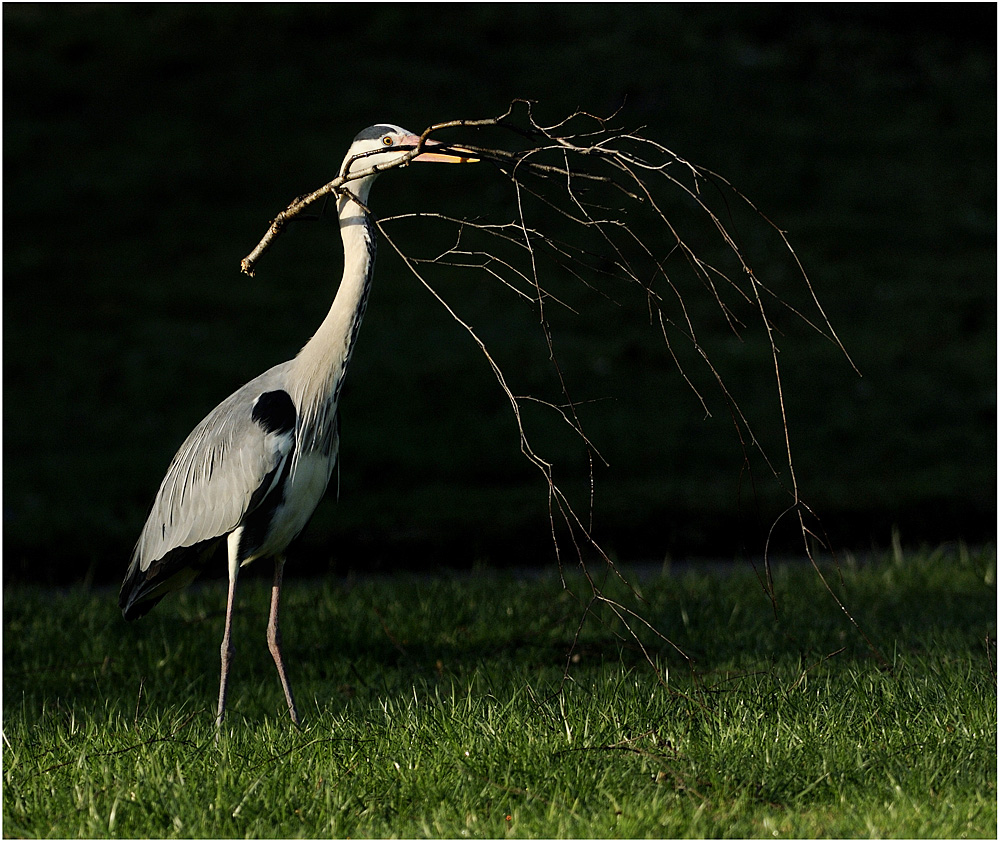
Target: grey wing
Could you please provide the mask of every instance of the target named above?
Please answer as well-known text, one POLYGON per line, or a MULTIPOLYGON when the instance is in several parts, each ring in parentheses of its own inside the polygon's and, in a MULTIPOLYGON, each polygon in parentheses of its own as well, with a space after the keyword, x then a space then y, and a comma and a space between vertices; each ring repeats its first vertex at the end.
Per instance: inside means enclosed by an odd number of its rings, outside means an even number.
POLYGON ((188 583, 196 574, 219 539, 236 529, 248 512, 260 504, 277 483, 294 449, 295 409, 290 397, 281 388, 283 366, 277 366, 244 386, 216 407, 189 435, 170 464, 136 546, 119 600, 126 617, 139 616, 153 606, 164 594, 188 583))

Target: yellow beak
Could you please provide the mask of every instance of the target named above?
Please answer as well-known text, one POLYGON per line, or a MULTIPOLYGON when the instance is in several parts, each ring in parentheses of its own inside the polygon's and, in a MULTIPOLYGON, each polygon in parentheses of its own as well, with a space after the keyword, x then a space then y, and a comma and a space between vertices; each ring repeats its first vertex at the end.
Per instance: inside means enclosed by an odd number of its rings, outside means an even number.
MULTIPOLYGON (((475 163, 480 161, 472 151, 457 147, 447 146, 448 152, 423 151, 412 159, 413 162, 467 163, 475 163)), ((414 135, 403 139, 406 144, 415 146, 419 144, 420 138, 414 135)), ((434 146, 443 146, 440 142, 428 139, 424 143, 424 149, 434 146)))

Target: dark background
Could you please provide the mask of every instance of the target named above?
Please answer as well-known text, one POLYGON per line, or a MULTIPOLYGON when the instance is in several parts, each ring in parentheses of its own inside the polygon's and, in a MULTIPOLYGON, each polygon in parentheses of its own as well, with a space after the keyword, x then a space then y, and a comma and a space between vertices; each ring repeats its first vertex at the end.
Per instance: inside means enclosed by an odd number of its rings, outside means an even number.
MULTIPOLYGON (((441 120, 496 116, 517 96, 537 100, 539 118, 557 120, 578 108, 608 115, 729 178, 787 232, 862 378, 827 342, 807 333, 787 337, 781 350, 800 485, 836 547, 862 550, 887 544, 894 528, 906 543, 993 540, 996 526, 996 10, 993 4, 930 6, 658 5, 4 5, 4 579, 118 581, 167 463, 190 428, 235 387, 297 351, 326 312, 341 265, 334 220, 293 229, 247 280, 238 265, 285 203, 332 178, 353 136, 366 125, 387 121, 418 130, 441 120)), ((552 563, 545 484, 521 456, 509 411, 478 350, 383 246, 370 305, 344 395, 340 501, 323 503, 294 557, 300 570, 552 563)), ((596 537, 625 559, 753 554, 782 502, 764 489, 755 508, 726 414, 706 419, 650 333, 642 307, 601 332, 598 303, 564 334, 567 367, 616 400, 596 423, 595 442, 612 464, 596 473, 596 537), (654 395, 644 377, 660 371, 654 395)), ((489 169, 445 175, 413 169, 380 180, 372 197, 377 211, 400 207, 504 214, 504 191, 489 169)), ((477 280, 444 281, 444 291, 498 347, 528 348, 538 329, 531 314, 477 280)), ((769 361, 751 346, 727 375, 752 386, 745 404, 775 442, 769 361)), ((548 365, 538 345, 510 363, 530 373, 548 365)), ((707 322, 704 336, 726 337, 725 326, 707 322)))

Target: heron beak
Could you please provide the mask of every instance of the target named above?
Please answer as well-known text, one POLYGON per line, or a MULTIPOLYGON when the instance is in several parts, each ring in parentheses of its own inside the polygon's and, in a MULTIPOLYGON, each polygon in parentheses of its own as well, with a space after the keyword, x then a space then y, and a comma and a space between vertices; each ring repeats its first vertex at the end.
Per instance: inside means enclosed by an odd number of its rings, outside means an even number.
MULTIPOLYGON (((475 163, 480 161, 473 151, 454 146, 447 146, 448 152, 423 151, 412 159, 412 162, 468 163, 475 163)), ((428 139, 424 143, 424 149, 435 146, 444 146, 440 142, 428 139)), ((405 139, 406 144, 419 145, 419 137, 412 136, 405 139)))

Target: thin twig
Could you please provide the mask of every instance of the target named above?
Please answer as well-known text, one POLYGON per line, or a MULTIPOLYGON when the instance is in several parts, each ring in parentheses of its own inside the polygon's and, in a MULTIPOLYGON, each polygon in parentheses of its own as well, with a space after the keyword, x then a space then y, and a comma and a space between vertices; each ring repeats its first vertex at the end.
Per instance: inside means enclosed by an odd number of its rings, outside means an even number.
POLYGON ((275 239, 307 207, 332 194, 361 206, 412 274, 465 331, 482 354, 510 406, 522 454, 542 475, 546 489, 551 536, 563 586, 564 542, 568 542, 590 593, 577 597, 584 612, 570 648, 565 677, 585 619, 609 611, 664 683, 653 654, 639 636, 648 631, 690 663, 686 655, 637 611, 610 597, 588 567, 593 557, 625 585, 639 604, 642 600, 595 538, 595 461, 608 464, 585 429, 577 408, 602 396, 571 396, 549 317, 550 302, 574 314, 581 308, 555 290, 543 264, 591 292, 619 303, 603 286, 609 284, 640 296, 651 327, 662 337, 667 355, 710 419, 710 402, 682 357, 685 344, 716 388, 728 410, 743 456, 739 483, 746 473, 756 500, 758 487, 752 459, 759 459, 788 498, 788 507, 770 524, 763 547, 764 587, 777 614, 777 603, 770 570, 770 551, 778 525, 794 512, 803 548, 825 587, 880 662, 887 663, 824 578, 814 555, 816 532, 805 520, 816 516, 800 495, 779 345, 781 334, 773 310, 789 315, 833 343, 853 366, 786 234, 725 178, 690 162, 640 132, 612 127, 618 113, 603 118, 580 110, 546 127, 536 120, 531 100, 514 100, 505 112, 493 118, 437 122, 424 130, 416 147, 393 163, 348 174, 352 160, 334 180, 295 201, 275 217, 261 241, 240 265, 249 275, 275 239), (452 217, 432 212, 375 218, 349 190, 348 181, 408 164, 434 135, 457 129, 505 139, 504 144, 462 142, 461 147, 490 163, 511 186, 515 218, 504 223, 452 217), (434 286, 425 270, 430 266, 472 270, 503 285, 532 307, 560 395, 554 401, 517 393, 484 341, 434 286), (710 302, 731 334, 741 342, 754 324, 768 345, 775 404, 782 434, 782 458, 773 460, 699 336, 702 314, 691 306, 695 294, 710 302), (708 202, 728 192, 765 224, 788 252, 813 310, 793 306, 761 279, 732 231, 708 202), (533 446, 521 410, 528 402, 551 408, 585 445, 588 476, 587 513, 578 512, 557 481, 555 463, 533 446), (389 223, 418 217, 455 227, 450 245, 427 256, 407 254, 389 234, 389 223), (705 233, 713 236, 733 266, 704 258, 686 238, 669 203, 679 200, 705 233), (586 237, 584 246, 558 239, 545 231, 555 220, 586 237), (537 206, 547 215, 541 226, 532 220, 537 206), (685 267, 693 284, 677 277, 685 267))

